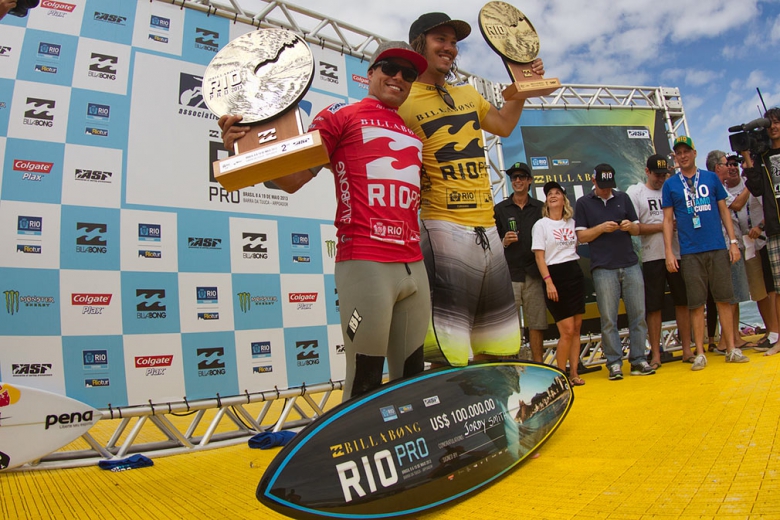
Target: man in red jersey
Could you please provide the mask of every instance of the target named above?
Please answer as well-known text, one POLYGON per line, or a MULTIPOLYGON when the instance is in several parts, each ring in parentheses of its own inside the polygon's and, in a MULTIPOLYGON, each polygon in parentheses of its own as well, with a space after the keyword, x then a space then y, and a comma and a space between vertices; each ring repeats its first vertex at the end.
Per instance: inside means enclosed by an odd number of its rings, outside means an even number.
MULTIPOLYGON (((352 104, 336 103, 317 114, 309 129, 318 130, 327 149, 336 187, 337 211, 335 222, 338 240, 335 272, 346 357, 344 400, 361 395, 380 386, 385 358, 388 363, 390 380, 410 376, 423 371, 423 344, 430 315, 430 298, 428 281, 419 244, 420 234, 417 213, 420 205, 419 190, 422 143, 397 114, 397 108, 406 100, 412 84, 427 67, 427 62, 404 42, 382 43, 372 57, 368 67, 369 95, 360 102, 352 104)), ((291 194, 317 175, 320 168, 312 168, 274 180, 277 186, 291 194)), ((231 150, 234 141, 244 135, 243 129, 235 125, 242 116, 223 116, 220 120, 225 147, 231 150)))

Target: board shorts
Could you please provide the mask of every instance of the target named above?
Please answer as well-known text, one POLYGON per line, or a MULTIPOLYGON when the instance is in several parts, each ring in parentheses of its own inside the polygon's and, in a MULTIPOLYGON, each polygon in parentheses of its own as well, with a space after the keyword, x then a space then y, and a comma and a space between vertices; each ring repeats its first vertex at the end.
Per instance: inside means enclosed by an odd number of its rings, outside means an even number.
POLYGON ((339 300, 339 308, 345 351, 347 357, 344 396, 350 396, 355 376, 355 358, 357 354, 372 356, 386 356, 390 380, 402 377, 406 359, 423 345, 430 318, 430 294, 427 275, 422 261, 408 263, 390 263, 356 260, 336 262, 334 273, 339 300))
POLYGON ((499 357, 515 357, 519 350, 521 338, 511 279, 504 255, 501 241, 495 227, 476 228, 439 220, 426 220, 421 223, 421 244, 431 289, 432 314, 425 342, 425 359, 429 362, 453 366, 466 366, 471 355, 489 355, 499 357))
POLYGON ((668 282, 673 301, 675 306, 683 306, 687 307, 687 299, 685 283, 681 270, 673 273, 667 270, 665 258, 642 263, 642 269, 645 288, 645 303, 646 313, 663 311, 666 285, 663 281, 668 282))

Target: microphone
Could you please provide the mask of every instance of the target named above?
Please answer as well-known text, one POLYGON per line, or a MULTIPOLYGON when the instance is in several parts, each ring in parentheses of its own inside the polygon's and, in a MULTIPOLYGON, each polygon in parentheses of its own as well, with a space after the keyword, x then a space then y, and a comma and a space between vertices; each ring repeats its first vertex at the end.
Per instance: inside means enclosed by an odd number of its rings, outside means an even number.
POLYGON ((750 130, 760 128, 769 128, 771 125, 771 121, 766 118, 758 118, 745 124, 733 126, 727 129, 730 132, 737 132, 750 130))

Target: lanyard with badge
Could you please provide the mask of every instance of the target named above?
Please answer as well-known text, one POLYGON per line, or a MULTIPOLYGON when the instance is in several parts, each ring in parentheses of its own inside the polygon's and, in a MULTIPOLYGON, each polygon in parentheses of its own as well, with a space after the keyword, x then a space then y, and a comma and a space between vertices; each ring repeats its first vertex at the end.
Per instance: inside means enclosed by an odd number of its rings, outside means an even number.
POLYGON ((701 222, 700 218, 695 210, 696 206, 696 199, 698 192, 699 169, 697 168, 692 187, 689 183, 689 180, 685 178, 681 171, 678 174, 683 186, 684 192, 687 193, 688 197, 693 203, 694 212, 692 218, 693 228, 697 229, 701 228, 701 222), (693 191, 691 194, 691 188, 693 191))

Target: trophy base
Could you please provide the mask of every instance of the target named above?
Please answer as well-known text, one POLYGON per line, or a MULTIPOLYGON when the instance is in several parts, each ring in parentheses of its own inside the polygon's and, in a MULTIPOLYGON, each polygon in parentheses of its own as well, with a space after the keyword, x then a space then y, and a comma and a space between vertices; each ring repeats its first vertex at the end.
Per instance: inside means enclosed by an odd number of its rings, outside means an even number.
POLYGON ((556 91, 561 85, 557 78, 552 78, 526 82, 517 81, 505 89, 502 93, 505 100, 524 100, 530 98, 548 95, 556 91))
POLYGON ((250 150, 213 163, 215 178, 228 192, 251 186, 281 177, 310 168, 323 165, 329 163, 329 157, 325 146, 321 139, 319 131, 315 131, 300 135, 268 145, 250 150))

